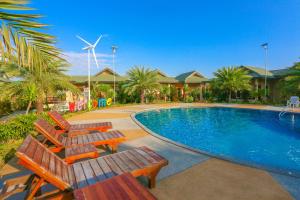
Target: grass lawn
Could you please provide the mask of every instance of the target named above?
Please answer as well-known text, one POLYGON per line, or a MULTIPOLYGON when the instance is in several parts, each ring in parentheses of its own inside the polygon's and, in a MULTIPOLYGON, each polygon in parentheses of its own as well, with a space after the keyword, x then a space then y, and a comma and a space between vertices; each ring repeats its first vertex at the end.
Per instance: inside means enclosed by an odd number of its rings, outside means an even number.
POLYGON ((20 146, 23 141, 23 139, 18 139, 20 140, 14 140, 8 141, 8 142, 4 144, 0 144, 0 168, 2 168, 11 158, 15 156, 16 149, 20 146))

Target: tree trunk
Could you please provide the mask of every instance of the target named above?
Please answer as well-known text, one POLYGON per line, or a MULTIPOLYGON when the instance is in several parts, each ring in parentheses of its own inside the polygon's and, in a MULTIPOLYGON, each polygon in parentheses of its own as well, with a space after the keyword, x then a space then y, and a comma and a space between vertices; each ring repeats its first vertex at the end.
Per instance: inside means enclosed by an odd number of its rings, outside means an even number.
POLYGON ((26 114, 28 114, 32 104, 32 101, 29 101, 26 111, 26 114))
POLYGON ((231 91, 229 91, 228 101, 230 104, 231 100, 231 91))
POLYGON ((141 103, 144 104, 145 91, 143 90, 140 97, 141 99, 141 103))
POLYGON ((42 113, 43 111, 43 100, 40 96, 38 99, 37 97, 36 104, 37 113, 42 113))

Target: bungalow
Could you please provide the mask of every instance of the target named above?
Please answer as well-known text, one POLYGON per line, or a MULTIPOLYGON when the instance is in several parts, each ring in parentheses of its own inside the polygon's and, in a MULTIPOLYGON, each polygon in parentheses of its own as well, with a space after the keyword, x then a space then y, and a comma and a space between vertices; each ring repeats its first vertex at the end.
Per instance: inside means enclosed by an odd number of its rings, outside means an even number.
MULTIPOLYGON (((173 85, 177 88, 178 92, 179 93, 183 94, 183 89, 185 84, 192 88, 200 88, 201 94, 202 94, 202 91, 206 90, 207 86, 208 79, 203 76, 203 75, 196 71, 194 71, 183 73, 175 77, 171 77, 166 75, 166 74, 159 70, 156 70, 158 78, 158 82, 163 85, 167 85, 169 86, 173 85)), ((93 76, 91 76, 91 84, 98 82, 99 83, 108 84, 113 85, 114 81, 114 77, 115 79, 115 84, 117 85, 121 82, 128 80, 128 76, 122 76, 118 74, 109 68, 107 67, 93 76)), ((87 87, 87 80, 88 82, 87 76, 71 76, 71 82, 83 90, 83 89, 87 87)), ((199 96, 201 96, 202 99, 202 95, 199 96)))
MULTIPOLYGON (((264 69, 256 67, 248 66, 239 66, 246 70, 251 77, 251 84, 254 91, 259 91, 265 89, 265 75, 267 76, 267 84, 268 98, 275 102, 280 100, 279 97, 278 82, 288 75, 293 72, 289 69, 271 70, 267 70, 266 74, 264 69)), ((191 88, 200 88, 200 99, 203 99, 203 94, 208 88, 209 80, 200 73, 196 71, 192 71, 180 74, 174 77, 169 76, 159 70, 156 70, 158 78, 158 82, 163 85, 174 86, 177 88, 178 94, 183 95, 184 91, 184 85, 187 84, 191 88)), ((91 77, 92 84, 97 82, 100 83, 113 85, 115 78, 116 88, 119 83, 128 80, 128 76, 122 76, 107 67, 91 77)), ((71 82, 83 90, 87 87, 87 76, 71 76, 71 82)))
POLYGON ((265 76, 267 79, 267 95, 269 99, 277 103, 280 99, 280 94, 278 88, 279 81, 283 79, 288 75, 292 73, 292 70, 287 68, 285 69, 273 70, 269 70, 265 71, 265 69, 249 66, 241 66, 241 68, 245 69, 248 73, 249 76, 251 76, 251 83, 253 90, 253 91, 257 91, 261 90, 265 88, 265 76))

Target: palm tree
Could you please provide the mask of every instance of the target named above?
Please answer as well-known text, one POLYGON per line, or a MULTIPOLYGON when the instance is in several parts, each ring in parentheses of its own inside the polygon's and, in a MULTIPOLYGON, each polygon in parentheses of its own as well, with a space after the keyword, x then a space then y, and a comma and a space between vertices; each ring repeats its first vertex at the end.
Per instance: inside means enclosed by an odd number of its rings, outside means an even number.
POLYGON ((285 79, 285 80, 289 86, 289 87, 294 88, 294 89, 299 91, 300 89, 300 62, 295 63, 290 69, 291 71, 290 75, 288 75, 285 79))
POLYGON ((43 110, 43 105, 46 95, 56 90, 70 88, 68 89, 77 90, 68 80, 68 77, 62 73, 67 62, 61 57, 61 51, 54 46, 55 40, 56 38, 39 30, 47 25, 36 22, 42 16, 34 14, 20 14, 20 11, 28 10, 32 10, 32 8, 27 7, 29 0, 2 0, 0 3, 0 18, 1 22, 0 29, 0 50, 1 54, 0 65, 0 77, 8 79, 18 78, 19 81, 12 81, 5 83, 6 91, 10 91, 10 96, 22 95, 28 102, 27 110, 29 110, 33 101, 36 102, 37 111, 40 112, 43 110))
POLYGON ((91 93, 92 91, 92 97, 94 98, 103 97, 108 98, 112 98, 114 95, 114 91, 110 84, 105 84, 95 83, 97 84, 93 85, 92 89, 91 93))
POLYGON ((47 26, 36 21, 42 16, 35 14, 20 14, 20 11, 25 11, 32 10, 32 8, 25 6, 30 2, 27 0, 2 0, 0 3, 0 21, 2 22, 0 26, 0 41, 1 63, 15 63, 22 67, 32 67, 35 61, 35 57, 37 53, 43 55, 39 57, 39 64, 46 68, 48 58, 46 57, 51 57, 61 59, 60 56, 61 52, 54 46, 55 38, 48 34, 38 31, 42 28, 47 26))
MULTIPOLYGON (((43 111, 43 105, 46 99, 46 95, 53 94, 57 91, 62 90, 70 90, 76 94, 79 90, 69 81, 68 77, 63 73, 65 70, 63 64, 56 61, 48 64, 47 71, 41 67, 36 67, 32 70, 25 68, 19 70, 19 75, 14 75, 14 77, 19 79, 18 81, 14 81, 3 83, 3 96, 14 98, 21 98, 28 103, 26 114, 30 110, 32 103, 35 102, 36 104, 37 112, 40 113, 43 111)), ((11 67, 11 71, 15 71, 13 67, 11 67)))
POLYGON ((232 92, 235 92, 243 90, 249 90, 250 88, 250 76, 248 76, 247 72, 242 69, 243 68, 237 67, 223 67, 222 69, 216 70, 218 71, 214 73, 215 76, 214 83, 212 86, 227 92, 228 98, 229 103, 231 100, 232 92))
POLYGON ((157 71, 147 68, 140 66, 135 66, 127 73, 129 77, 129 80, 122 86, 125 88, 125 92, 129 95, 136 93, 140 94, 141 103, 144 103, 146 92, 150 92, 150 91, 158 88, 159 86, 157 74, 157 71))
POLYGON ((188 97, 190 90, 189 92, 190 89, 188 84, 184 84, 183 87, 183 99, 185 103, 187 98, 188 97))
POLYGON ((161 85, 160 92, 160 93, 163 97, 165 102, 167 102, 168 99, 170 95, 171 91, 170 86, 166 85, 161 85))

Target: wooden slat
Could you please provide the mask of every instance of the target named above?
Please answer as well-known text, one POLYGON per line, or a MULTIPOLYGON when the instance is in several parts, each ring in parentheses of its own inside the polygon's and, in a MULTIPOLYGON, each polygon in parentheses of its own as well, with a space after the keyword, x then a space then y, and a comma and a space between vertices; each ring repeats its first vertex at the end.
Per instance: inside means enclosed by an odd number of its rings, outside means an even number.
POLYGON ((128 163, 124 163, 116 154, 112 154, 111 157, 111 159, 113 159, 120 169, 124 172, 130 172, 130 169, 128 165, 126 164, 128 163))
POLYGON ((155 159, 157 162, 160 162, 166 159, 155 152, 144 146, 142 147, 137 148, 140 149, 141 149, 148 154, 152 156, 151 157, 155 159))
POLYGON ((111 169, 112 169, 113 172, 117 174, 122 174, 123 172, 114 161, 111 157, 107 156, 103 157, 103 158, 111 169))
POLYGON ((77 143, 78 145, 77 140, 78 142, 77 137, 72 137, 72 145, 77 145, 77 143))
POLYGON ((98 133, 94 133, 92 134, 91 134, 94 140, 95 141, 101 140, 100 139, 97 134, 98 133))
POLYGON ((146 165, 148 166, 149 165, 149 161, 142 156, 137 152, 133 151, 135 150, 131 150, 127 152, 132 155, 134 157, 142 162, 146 165))
POLYGON ((120 159, 129 169, 129 171, 132 171, 138 169, 139 167, 131 160, 122 152, 119 154, 113 154, 120 159))
POLYGON ((138 184, 133 184, 136 183, 136 179, 134 183, 131 183, 130 180, 127 180, 125 183, 123 176, 118 176, 111 182, 115 185, 116 185, 115 187, 122 189, 122 191, 128 196, 123 198, 126 199, 141 199, 142 195, 142 193, 138 192, 140 191, 136 189, 137 185, 140 185, 138 184), (130 187, 129 185, 130 183, 130 187))
POLYGON ((80 163, 76 163, 71 166, 73 166, 76 182, 78 188, 81 188, 87 185, 88 185, 86 181, 86 178, 82 167, 81 162, 80 163))
POLYGON ((86 135, 82 135, 83 143, 84 144, 85 144, 89 143, 87 138, 86 135))
POLYGON ((149 163, 157 163, 157 162, 153 157, 142 150, 138 148, 134 149, 134 151, 138 153, 140 153, 138 154, 142 156, 149 161, 149 163))
POLYGON ((30 137, 26 137, 22 144, 18 149, 17 151, 21 153, 24 153, 31 141, 31 138, 30 137))
POLYGON ((72 188, 77 188, 76 180, 74 171, 73 166, 73 165, 69 166, 66 167, 68 167, 67 172, 68 170, 68 179, 70 184, 72 188))
POLYGON ((97 162, 101 168, 107 178, 109 178, 114 176, 118 173, 113 172, 113 171, 107 163, 103 158, 98 158, 100 159, 96 159, 97 162))
POLYGON ((55 156, 51 154, 50 155, 50 160, 49 167, 50 173, 51 171, 54 175, 56 171, 56 169, 55 156))
POLYGON ((42 161, 42 166, 46 169, 48 170, 49 169, 50 157, 50 152, 46 151, 44 151, 42 161))
POLYGON ((33 159, 34 155, 35 152, 38 144, 36 141, 32 140, 28 146, 25 152, 26 156, 27 156, 32 159, 33 159))
POLYGON ((127 151, 125 151, 124 154, 126 156, 133 162, 138 166, 140 167, 138 168, 142 168, 146 166, 147 165, 140 160, 135 157, 127 151))
POLYGON ((83 144, 84 143, 83 140, 83 135, 76 136, 78 137, 78 144, 83 144))
POLYGON ((70 183, 69 178, 68 166, 66 165, 62 165, 62 177, 63 181, 70 183))
POLYGON ((41 145, 38 145, 34 155, 33 159, 37 164, 41 165, 44 151, 45 149, 46 148, 41 145))
POLYGON ((98 180, 99 181, 105 180, 107 178, 99 165, 96 159, 92 159, 90 160, 89 161, 89 162, 92 168, 94 173, 98 180))
POLYGON ((156 198, 147 190, 130 174, 126 173, 106 180, 102 182, 99 182, 93 185, 80 189, 74 191, 74 195, 75 199, 80 200, 90 199, 113 200, 155 200, 156 198))
POLYGON ((86 180, 89 185, 93 184, 97 182, 97 178, 96 178, 93 170, 89 162, 87 161, 85 162, 81 162, 82 166, 86 179, 86 180))
POLYGON ((103 140, 107 140, 111 138, 110 135, 110 133, 98 133, 98 134, 100 138, 100 135, 103 140))
POLYGON ((122 187, 127 186, 126 190, 130 190, 135 194, 136 198, 141 199, 153 199, 153 195, 149 192, 140 184, 134 179, 132 177, 125 175, 127 176, 118 177, 116 178, 123 180, 119 182, 122 187))
POLYGON ((55 162, 56 160, 55 164, 56 162, 55 166, 56 164, 55 169, 56 167, 56 175, 62 179, 63 178, 62 173, 63 164, 60 160, 56 159, 55 162))
POLYGON ((94 141, 93 136, 90 134, 85 135, 87 136, 89 143, 95 142, 94 141))

